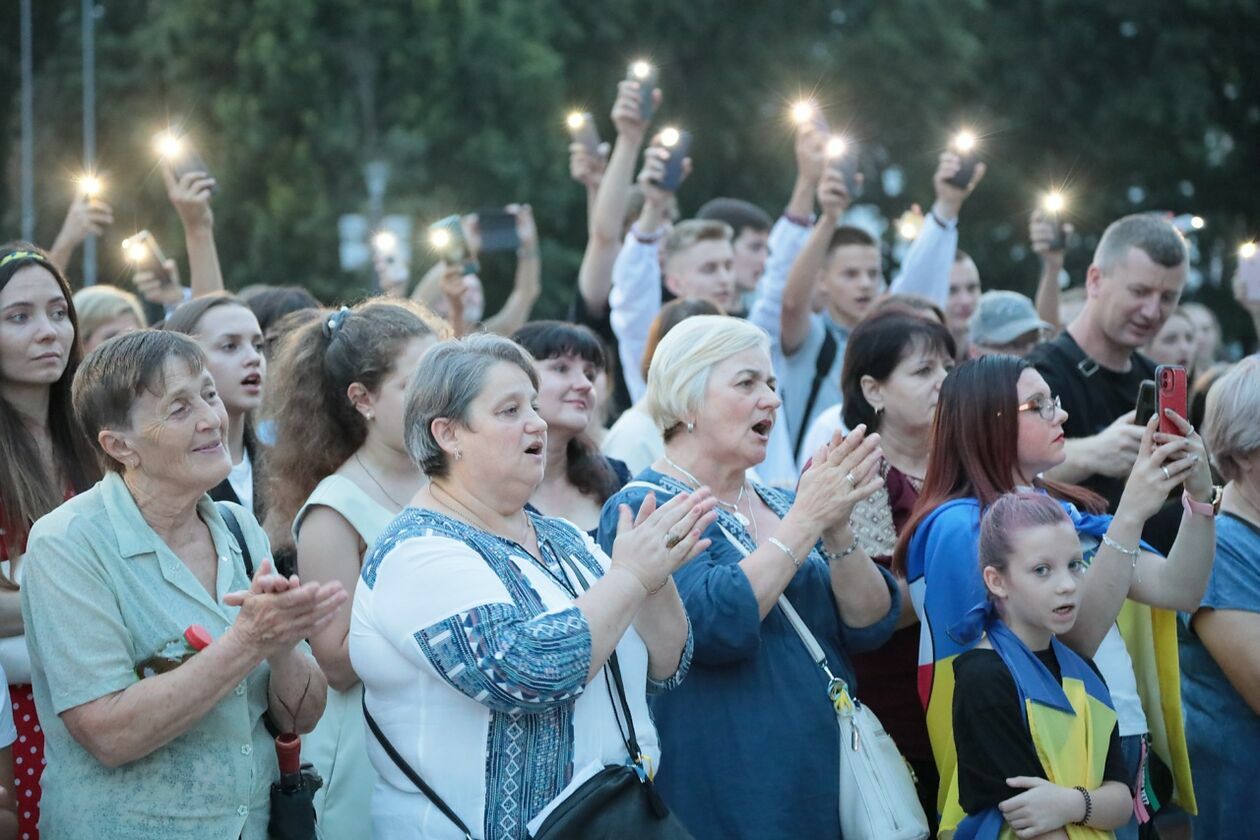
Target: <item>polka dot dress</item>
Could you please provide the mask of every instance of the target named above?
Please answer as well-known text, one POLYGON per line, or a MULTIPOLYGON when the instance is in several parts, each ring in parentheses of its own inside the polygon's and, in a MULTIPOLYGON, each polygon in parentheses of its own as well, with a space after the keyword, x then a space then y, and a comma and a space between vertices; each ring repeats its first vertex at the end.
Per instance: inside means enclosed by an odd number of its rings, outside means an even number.
POLYGON ((9 685, 13 709, 13 715, 18 737, 12 748, 14 771, 13 789, 17 805, 20 840, 38 840, 39 805, 41 792, 40 781, 45 764, 44 751, 44 736, 37 717, 31 684, 9 685))

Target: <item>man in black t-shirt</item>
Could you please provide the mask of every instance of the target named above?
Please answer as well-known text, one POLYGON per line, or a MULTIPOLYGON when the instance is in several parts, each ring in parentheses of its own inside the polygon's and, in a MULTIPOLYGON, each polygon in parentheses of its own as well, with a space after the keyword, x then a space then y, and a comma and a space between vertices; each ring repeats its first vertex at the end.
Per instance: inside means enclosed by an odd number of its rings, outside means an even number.
MULTIPOLYGON (((1097 247, 1086 277, 1087 300, 1082 311, 1057 338, 1034 349, 1029 357, 1070 416, 1064 425, 1066 462, 1047 474, 1052 479, 1081 484, 1105 497, 1114 511, 1136 458, 1143 430, 1133 423, 1133 412, 1141 381, 1154 378, 1155 364, 1137 351, 1160 331, 1179 299, 1187 277, 1188 259, 1185 240, 1169 221, 1153 214, 1123 216, 1106 229, 1097 247)), ((1147 531, 1148 539, 1162 528, 1147 531)))

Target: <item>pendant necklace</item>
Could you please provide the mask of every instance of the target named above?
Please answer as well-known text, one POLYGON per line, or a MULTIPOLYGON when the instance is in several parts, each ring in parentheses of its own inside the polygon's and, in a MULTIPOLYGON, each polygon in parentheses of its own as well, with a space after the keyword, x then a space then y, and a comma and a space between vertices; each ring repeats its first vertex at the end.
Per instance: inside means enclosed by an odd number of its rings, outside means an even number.
MULTIPOLYGON (((747 529, 750 524, 750 519, 738 509, 739 504, 745 497, 746 480, 740 487, 735 503, 726 502, 714 495, 715 501, 724 508, 730 510, 741 526, 747 529)), ((696 486, 691 489, 696 489, 702 484, 695 476, 672 460, 668 455, 663 455, 664 460, 674 469, 686 477, 696 486)))

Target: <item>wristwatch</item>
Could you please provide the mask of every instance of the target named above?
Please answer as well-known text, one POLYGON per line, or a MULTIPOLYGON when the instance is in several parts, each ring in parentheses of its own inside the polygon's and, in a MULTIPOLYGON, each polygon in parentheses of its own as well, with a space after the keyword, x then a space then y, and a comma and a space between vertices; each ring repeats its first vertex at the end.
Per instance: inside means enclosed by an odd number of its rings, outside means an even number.
POLYGON ((1212 488, 1211 499, 1207 502, 1201 502, 1192 498, 1188 491, 1183 491, 1183 507, 1191 514, 1214 518, 1220 510, 1223 494, 1223 487, 1215 484, 1212 488))

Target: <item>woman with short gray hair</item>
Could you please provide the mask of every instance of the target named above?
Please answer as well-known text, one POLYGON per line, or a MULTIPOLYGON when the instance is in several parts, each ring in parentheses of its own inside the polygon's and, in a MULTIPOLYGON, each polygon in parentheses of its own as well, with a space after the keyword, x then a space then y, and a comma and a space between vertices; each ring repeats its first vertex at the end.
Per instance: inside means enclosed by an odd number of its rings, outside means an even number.
POLYGON ((405 395, 406 447, 430 481, 383 533, 365 560, 352 608, 350 658, 362 682, 370 725, 369 754, 381 778, 372 797, 373 835, 392 838, 455 838, 465 836, 445 808, 480 838, 528 838, 529 823, 593 768, 627 764, 625 716, 600 677, 607 661, 621 675, 635 734, 649 765, 659 757, 645 693, 668 690, 681 682, 690 662, 692 635, 670 573, 708 545, 699 535, 713 520, 713 501, 704 488, 658 508, 648 502, 636 520, 625 510, 620 537, 609 556, 572 524, 526 511, 526 504, 543 477, 548 429, 535 410, 538 378, 526 353, 508 340, 483 333, 433 347, 414 376, 405 395), (442 802, 423 795, 411 780, 418 773, 442 802))
POLYGON ((1253 356, 1239 363, 1212 385, 1208 395, 1202 435, 1217 469, 1227 483, 1214 499, 1218 505, 1215 559, 1206 591, 1194 613, 1181 615, 1180 636, 1181 681, 1187 743, 1196 789, 1211 793, 1198 798, 1198 813, 1193 822, 1196 837, 1236 836, 1239 802, 1247 801, 1260 774, 1260 756, 1254 748, 1260 741, 1260 422, 1260 357, 1253 356))
POLYGON ((103 480, 38 520, 30 532, 21 597, 35 696, 48 748, 39 827, 44 836, 62 838, 267 837, 271 783, 278 778, 276 751, 264 717, 286 732, 310 732, 324 708, 326 680, 302 642, 332 619, 347 595, 340 583, 306 584, 274 573, 266 537, 251 513, 238 505, 213 503, 206 493, 226 476, 231 466, 225 439, 228 417, 198 344, 177 333, 143 330, 117 336, 90 353, 77 371, 72 391, 75 414, 110 468, 103 480), (246 556, 257 570, 250 581, 246 556))

